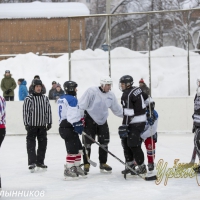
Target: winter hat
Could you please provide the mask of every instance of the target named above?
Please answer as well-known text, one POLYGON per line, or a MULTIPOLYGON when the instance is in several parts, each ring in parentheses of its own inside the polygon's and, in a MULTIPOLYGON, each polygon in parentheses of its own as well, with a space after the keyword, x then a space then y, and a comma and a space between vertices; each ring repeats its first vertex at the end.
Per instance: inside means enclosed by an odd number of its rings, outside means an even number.
POLYGON ((57 84, 56 81, 53 81, 52 84, 53 86, 53 84, 57 84))
POLYGON ((22 83, 24 80, 25 79, 22 78, 18 79, 18 81, 22 83))
POLYGON ((62 88, 61 87, 61 85, 59 83, 55 86, 58 87, 62 88))
POLYGON ((10 73, 10 70, 6 70, 5 73, 10 73))
POLYGON ((40 76, 39 75, 35 75, 34 78, 34 79, 38 78, 36 79, 40 79, 40 76))
POLYGON ((142 77, 141 80, 140 79, 139 83, 144 83, 144 81, 142 77))

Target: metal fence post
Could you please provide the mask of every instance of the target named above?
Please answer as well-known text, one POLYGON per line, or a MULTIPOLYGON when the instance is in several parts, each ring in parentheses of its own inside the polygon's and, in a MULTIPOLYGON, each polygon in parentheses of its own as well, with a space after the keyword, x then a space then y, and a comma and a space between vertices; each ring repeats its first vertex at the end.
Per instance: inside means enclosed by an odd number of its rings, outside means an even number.
POLYGON ((71 23, 70 25, 71 21, 69 17, 68 19, 68 57, 69 71, 69 80, 71 80, 71 34, 70 36, 71 32, 71 23))
POLYGON ((150 33, 150 25, 149 14, 148 17, 148 21, 147 25, 148 29, 148 57, 149 71, 149 83, 150 95, 150 97, 152 93, 151 82, 151 48, 150 33))
POLYGON ((108 56, 109 70, 109 75, 111 78, 111 32, 110 28, 111 28, 110 24, 111 20, 109 15, 107 19, 108 21, 108 56))
POLYGON ((188 18, 189 12, 187 12, 187 48, 188 52, 187 57, 188 71, 188 96, 190 96, 190 60, 189 45, 189 19, 188 18))

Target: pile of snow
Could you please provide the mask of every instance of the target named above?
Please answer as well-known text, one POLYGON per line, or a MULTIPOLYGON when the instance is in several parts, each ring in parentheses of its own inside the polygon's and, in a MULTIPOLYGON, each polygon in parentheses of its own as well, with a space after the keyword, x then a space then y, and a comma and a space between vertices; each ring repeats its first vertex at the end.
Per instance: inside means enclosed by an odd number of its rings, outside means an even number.
MULTIPOLYGON (((174 47, 163 47, 151 52, 152 97, 167 97, 188 96, 188 81, 187 77, 188 73, 187 58, 187 51, 174 47)), ((16 81, 20 78, 26 78, 29 87, 34 76, 38 74, 46 87, 48 92, 50 90, 52 81, 58 81, 62 86, 65 81, 69 80, 68 53, 58 58, 51 58, 44 56, 38 56, 32 53, 22 54, 15 57, 0 62, 0 74, 2 74, 2 79, 6 69, 10 70, 16 81)), ((100 49, 92 50, 88 49, 86 50, 78 50, 72 53, 72 60, 71 64, 72 68, 72 80, 78 82, 78 97, 80 97, 89 86, 98 86, 100 78, 109 74, 108 63, 108 53, 100 49)), ((111 75, 114 81, 112 89, 118 98, 122 97, 119 88, 119 81, 120 77, 127 74, 133 76, 134 80, 134 85, 138 86, 140 78, 143 78, 147 85, 149 84, 149 73, 148 54, 143 54, 121 47, 111 50, 111 75)), ((196 83, 197 77, 200 77, 200 55, 192 52, 190 52, 190 66, 191 88, 191 96, 194 96, 196 91, 196 83)), ((14 99, 18 100, 18 88, 15 90, 16 98, 14 99)), ((2 90, 0 94, 2 95, 2 90)))
POLYGON ((59 17, 63 17, 83 15, 89 15, 89 10, 86 5, 82 3, 78 3, 76 2, 72 3, 64 2, 60 3, 56 2, 56 3, 49 2, 44 2, 34 1, 36 2, 26 3, 12 3, 0 4, 0 17, 1 19, 20 18, 46 18, 59 17))

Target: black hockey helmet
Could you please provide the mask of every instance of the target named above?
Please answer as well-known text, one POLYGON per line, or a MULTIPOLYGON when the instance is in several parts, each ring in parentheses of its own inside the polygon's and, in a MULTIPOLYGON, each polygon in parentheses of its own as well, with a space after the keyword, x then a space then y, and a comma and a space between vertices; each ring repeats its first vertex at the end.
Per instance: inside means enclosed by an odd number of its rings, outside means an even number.
MULTIPOLYGON (((131 87, 133 84, 134 83, 133 80, 132 76, 128 75, 125 75, 121 77, 119 81, 119 85, 121 83, 125 83, 126 87, 127 88, 131 87)), ((120 85, 120 90, 122 90, 121 87, 120 85)))
POLYGON ((33 87, 35 88, 36 85, 41 85, 42 87, 42 81, 38 79, 34 79, 32 83, 33 87))
POLYGON ((78 86, 78 84, 76 82, 72 81, 66 81, 63 85, 65 92, 69 94, 72 92, 75 92, 75 90, 78 86))

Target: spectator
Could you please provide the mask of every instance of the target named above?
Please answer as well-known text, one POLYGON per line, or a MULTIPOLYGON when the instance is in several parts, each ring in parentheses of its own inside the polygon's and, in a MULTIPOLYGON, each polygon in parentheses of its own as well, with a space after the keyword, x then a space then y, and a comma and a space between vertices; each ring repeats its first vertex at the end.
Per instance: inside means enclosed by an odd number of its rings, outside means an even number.
POLYGON ((148 95, 150 95, 150 90, 145 83, 142 77, 141 80, 139 82, 139 86, 142 90, 142 91, 148 95))
POLYGON ((48 95, 49 99, 49 100, 53 100, 53 98, 54 100, 53 95, 56 90, 57 83, 56 82, 56 81, 53 81, 52 83, 52 87, 50 91, 49 89, 49 97, 48 95))
POLYGON ((18 79, 19 91, 19 100, 22 101, 25 99, 28 94, 28 90, 26 86, 27 83, 26 80, 25 81, 22 77, 21 79, 18 79))
POLYGON ((64 95, 64 92, 61 88, 60 84, 59 83, 56 85, 56 89, 54 93, 53 94, 53 99, 56 100, 60 98, 60 96, 64 95))
MULTIPOLYGON (((36 80, 40 80, 40 76, 39 75, 35 75, 31 85, 29 87, 29 94, 32 94, 34 92, 33 81, 36 80)), ((42 94, 45 94, 46 93, 46 89, 43 83, 42 86, 42 94)))
POLYGON ((13 75, 11 75, 9 70, 6 70, 5 73, 4 77, 1 82, 1 88, 3 92, 3 97, 4 97, 6 101, 14 101, 14 90, 16 87, 17 86, 15 81, 11 76, 13 75))

